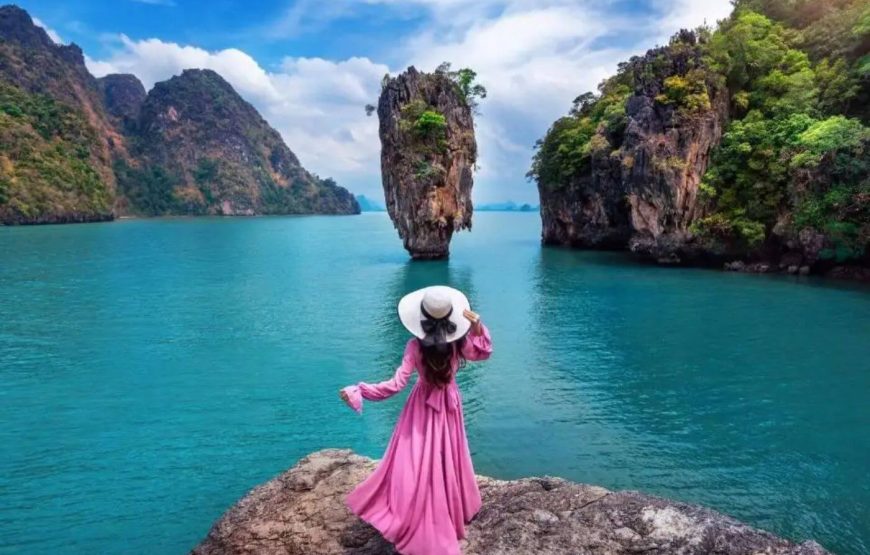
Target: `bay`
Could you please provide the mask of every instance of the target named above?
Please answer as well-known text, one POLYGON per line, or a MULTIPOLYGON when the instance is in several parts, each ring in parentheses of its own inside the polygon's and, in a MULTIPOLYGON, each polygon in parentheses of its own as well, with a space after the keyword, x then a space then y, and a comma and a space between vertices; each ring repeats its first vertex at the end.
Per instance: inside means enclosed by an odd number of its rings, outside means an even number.
POLYGON ((629 488, 706 505, 795 540, 815 539, 839 554, 870 552, 870 296, 864 287, 801 278, 758 276, 642 265, 621 254, 541 248, 538 214, 478 213, 471 233, 456 234, 449 262, 409 262, 387 216, 160 219, 81 225, 0 229, 0 553, 182 553, 194 546, 220 514, 252 487, 282 471, 313 449, 345 446, 372 457, 381 456, 405 396, 367 405, 359 417, 339 403, 337 389, 352 382, 387 379, 399 361, 407 335, 396 319, 395 304, 404 292, 442 282, 465 290, 493 333, 495 353, 488 362, 470 365, 459 377, 476 471, 501 478, 548 474, 618 489, 629 488))

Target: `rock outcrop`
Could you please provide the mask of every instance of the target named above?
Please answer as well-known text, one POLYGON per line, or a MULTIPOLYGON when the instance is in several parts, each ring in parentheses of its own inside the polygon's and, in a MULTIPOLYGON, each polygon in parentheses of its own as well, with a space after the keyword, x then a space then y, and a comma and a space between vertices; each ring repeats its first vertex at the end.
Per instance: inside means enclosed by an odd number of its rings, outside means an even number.
POLYGON ((385 78, 377 109, 380 125, 382 179, 388 212, 408 252, 415 259, 434 259, 448 257, 451 237, 455 231, 471 228, 472 218, 471 192, 473 183, 472 173, 477 154, 472 111, 455 82, 445 72, 423 73, 411 68, 394 78, 385 78))
POLYGON ((126 133, 131 134, 135 133, 137 122, 141 108, 147 96, 146 90, 137 77, 131 74, 109 74, 97 80, 103 95, 104 104, 108 113, 116 119, 116 125, 126 133))
POLYGON ((736 0, 733 13, 713 30, 680 31, 668 44, 619 65, 617 73, 600 84, 597 92, 578 96, 569 115, 556 121, 538 145, 529 176, 535 179, 540 193, 544 243, 585 248, 628 250, 644 258, 667 264, 691 264, 749 271, 864 276, 870 263, 870 123, 858 99, 869 84, 862 65, 870 44, 870 30, 851 26, 867 4, 858 0, 819 4, 819 10, 800 10, 785 0, 762 2, 736 0), (833 72, 854 86, 839 91, 826 88, 833 72), (835 44, 819 38, 834 33, 843 42, 835 44))
POLYGON ((613 131, 600 127, 593 138, 588 171, 577 174, 563 184, 539 182, 543 243, 592 248, 628 248, 634 252, 664 262, 677 262, 686 255, 695 256, 700 253, 689 232, 690 224, 703 215, 703 204, 698 202, 699 185, 709 163, 712 150, 718 145, 728 118, 728 93, 723 87, 712 81, 706 83, 709 103, 689 113, 674 104, 660 101, 667 78, 686 74, 703 66, 702 53, 692 33, 684 33, 678 47, 670 46, 651 50, 643 57, 634 59, 623 69, 625 80, 633 84, 633 90, 625 101, 624 122, 613 131))
MULTIPOLYGON (((761 553, 768 555, 820 555, 828 553, 813 541, 795 544, 707 509, 632 492, 612 492, 602 488, 549 477, 504 481, 478 477, 484 507, 467 528, 468 536, 461 546, 465 555, 544 554, 554 555, 644 553, 745 555, 761 553)), ((250 492, 218 520, 201 544, 192 551, 196 555, 264 554, 309 555, 371 555, 396 553, 377 531, 350 513, 344 503, 344 496, 373 470, 375 462, 346 450, 331 449, 316 452, 301 460, 295 467, 250 492)))

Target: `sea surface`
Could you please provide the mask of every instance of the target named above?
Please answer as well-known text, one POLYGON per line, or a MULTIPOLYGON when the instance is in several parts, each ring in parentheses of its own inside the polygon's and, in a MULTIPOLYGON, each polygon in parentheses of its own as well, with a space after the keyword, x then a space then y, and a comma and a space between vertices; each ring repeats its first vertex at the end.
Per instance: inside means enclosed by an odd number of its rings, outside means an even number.
POLYGON ((618 489, 629 488, 706 505, 795 540, 814 538, 838 554, 870 553, 870 289, 811 280, 648 266, 620 254, 541 248, 538 214, 478 213, 472 232, 455 235, 450 262, 410 262, 387 216, 158 219, 82 225, 0 228, 0 553, 184 553, 204 537, 213 521, 250 488, 289 468, 303 455, 324 447, 348 447, 371 457, 381 456, 405 396, 367 405, 360 417, 339 402, 338 388, 354 382, 388 379, 399 361, 407 335, 396 318, 395 303, 406 291, 442 282, 465 290, 491 330, 496 351, 488 362, 469 365, 459 378, 476 471, 501 478, 548 474, 618 489))

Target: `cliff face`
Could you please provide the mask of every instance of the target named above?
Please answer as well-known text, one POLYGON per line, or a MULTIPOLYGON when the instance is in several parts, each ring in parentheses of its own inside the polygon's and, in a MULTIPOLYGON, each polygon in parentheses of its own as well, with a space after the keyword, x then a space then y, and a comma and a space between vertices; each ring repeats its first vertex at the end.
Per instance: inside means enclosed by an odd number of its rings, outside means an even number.
POLYGON ((110 74, 96 80, 101 90, 105 108, 110 115, 115 118, 117 127, 128 134, 135 133, 137 122, 141 108, 145 101, 147 94, 143 84, 132 74, 110 74))
POLYGON ((539 143, 529 175, 536 180, 542 200, 543 243, 589 248, 625 249, 663 263, 725 264, 728 269, 765 272, 818 273, 867 279, 870 275, 870 135, 866 109, 870 28, 861 23, 868 14, 866 1, 852 0, 826 4, 804 0, 736 0, 734 13, 714 30, 682 31, 666 47, 654 49, 619 66, 618 74, 599 85, 599 93, 578 96, 571 114, 557 121, 539 143))
POLYGON ((174 213, 240 215, 302 213, 350 214, 359 212, 359 206, 352 195, 329 179, 321 179, 306 171, 280 137, 248 102, 243 100, 225 80, 212 70, 185 70, 181 75, 155 85, 142 105, 137 125, 137 153, 144 169, 122 179, 123 192, 130 202, 130 211, 148 214, 174 213), (154 185, 144 194, 138 185, 143 182, 154 185))
POLYGON ((471 191, 473 183, 472 170, 476 160, 477 152, 471 109, 454 82, 443 73, 424 74, 412 67, 402 74, 385 82, 378 102, 379 132, 382 147, 381 158, 382 178, 388 212, 406 248, 413 258, 422 259, 442 258, 449 255, 449 243, 455 231, 471 228, 472 212, 471 191))
POLYGON ((0 113, 0 223, 49 223, 111 219, 115 185, 111 161, 114 156, 126 157, 125 139, 117 132, 105 111, 96 81, 87 71, 81 51, 76 45, 55 45, 42 28, 35 26, 26 11, 14 6, 0 7, 0 89, 3 99, 0 113))
MULTIPOLYGON (((498 555, 511 553, 561 555, 582 553, 606 555, 644 553, 744 555, 754 553, 773 555, 822 555, 828 552, 812 541, 797 545, 704 508, 631 492, 612 492, 600 487, 573 483, 557 478, 529 478, 507 482, 478 476, 484 506, 469 526, 462 550, 465 555, 498 555)), ((193 551, 194 555, 269 554, 372 555, 396 552, 375 530, 348 511, 343 498, 374 469, 375 462, 344 450, 322 450, 301 460, 294 468, 251 491, 216 523, 203 541, 193 551)))
POLYGON ((633 60, 622 69, 624 81, 634 86, 624 102, 624 114, 616 124, 599 126, 591 139, 586 170, 555 183, 539 180, 544 243, 593 248, 626 248, 662 261, 678 261, 683 253, 696 251, 688 227, 705 213, 703 204, 698 202, 699 185, 709 163, 712 150, 718 145, 728 118, 728 94, 715 80, 705 80, 703 89, 696 93, 706 98, 691 110, 667 99, 665 82, 670 78, 704 71, 702 54, 693 34, 685 33, 677 45, 650 50, 644 57, 633 60))
POLYGON ((117 214, 157 215, 168 214, 222 214, 233 215, 311 213, 347 214, 360 212, 354 196, 328 179, 320 179, 305 170, 274 129, 215 72, 194 70, 159 84, 148 94, 133 75, 110 75, 96 80, 87 70, 81 50, 75 45, 58 45, 17 6, 0 7, 0 224, 61 223, 112 219, 117 214))

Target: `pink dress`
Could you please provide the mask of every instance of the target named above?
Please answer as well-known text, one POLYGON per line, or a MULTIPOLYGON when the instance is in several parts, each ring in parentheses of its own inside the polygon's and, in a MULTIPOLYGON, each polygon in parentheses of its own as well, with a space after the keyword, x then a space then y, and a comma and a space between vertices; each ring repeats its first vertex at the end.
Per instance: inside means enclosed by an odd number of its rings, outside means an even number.
MULTIPOLYGON (((419 376, 402 411, 384 456, 375 471, 348 495, 346 501, 352 511, 373 526, 404 555, 460 555, 459 540, 465 538, 465 526, 481 507, 481 501, 466 437, 460 394, 454 378, 446 386, 440 387, 427 381, 420 358, 420 346, 415 337, 406 344, 403 360, 392 379, 376 384, 361 383, 346 387, 351 407, 361 413, 363 398, 376 401, 388 398, 404 388, 414 370, 418 370, 419 376)), ((492 346, 488 330, 483 325, 480 335, 467 334, 462 350, 463 356, 470 361, 483 360, 491 356, 492 346)), ((458 357, 453 357, 453 377, 459 365, 458 357)))

